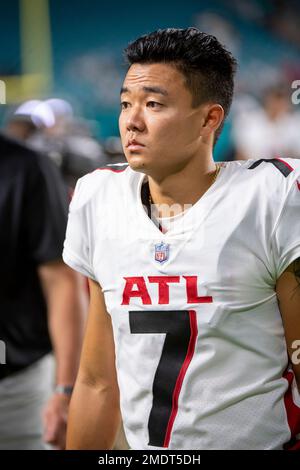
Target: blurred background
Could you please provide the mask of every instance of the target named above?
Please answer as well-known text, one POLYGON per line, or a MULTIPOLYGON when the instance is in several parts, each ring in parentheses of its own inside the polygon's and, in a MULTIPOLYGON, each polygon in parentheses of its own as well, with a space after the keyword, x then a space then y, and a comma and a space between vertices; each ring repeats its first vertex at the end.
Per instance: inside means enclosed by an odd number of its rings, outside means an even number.
POLYGON ((160 28, 195 26, 208 33, 213 34, 231 50, 239 62, 236 86, 236 97, 229 117, 215 149, 215 161, 245 158, 300 157, 300 91, 300 42, 300 1, 264 0, 218 0, 152 1, 148 3, 132 0, 128 3, 115 0, 111 2, 68 0, 12 0, 1 3, 0 94, 0 127, 7 133, 25 141, 29 145, 43 150, 57 163, 69 184, 73 184, 78 177, 104 164, 124 161, 118 132, 119 90, 126 70, 122 52, 127 43, 141 35, 160 28))

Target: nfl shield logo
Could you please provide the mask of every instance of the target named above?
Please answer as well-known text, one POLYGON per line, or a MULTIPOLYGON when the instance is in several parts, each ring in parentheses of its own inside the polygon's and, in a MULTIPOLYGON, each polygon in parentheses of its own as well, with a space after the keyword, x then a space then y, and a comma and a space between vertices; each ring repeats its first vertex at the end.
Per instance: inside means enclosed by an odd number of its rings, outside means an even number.
POLYGON ((163 242, 160 243, 155 245, 155 260, 159 262, 160 263, 162 263, 168 260, 169 254, 169 244, 167 244, 163 242))

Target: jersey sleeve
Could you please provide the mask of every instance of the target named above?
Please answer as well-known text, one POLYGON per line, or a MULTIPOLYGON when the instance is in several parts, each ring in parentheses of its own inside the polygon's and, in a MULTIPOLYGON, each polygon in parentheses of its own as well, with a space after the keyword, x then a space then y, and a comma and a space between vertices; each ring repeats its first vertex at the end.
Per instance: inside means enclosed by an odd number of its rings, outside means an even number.
POLYGON ((278 279, 287 267, 296 259, 300 256, 300 184, 296 179, 290 189, 287 196, 274 229, 271 241, 274 255, 274 259, 276 270, 276 278, 278 279))
POLYGON ((65 263, 75 270, 90 278, 96 280, 93 269, 91 260, 92 258, 90 242, 89 243, 90 238, 91 222, 89 218, 88 204, 86 200, 85 181, 85 177, 78 179, 69 209, 69 214, 63 253, 63 259, 65 263))

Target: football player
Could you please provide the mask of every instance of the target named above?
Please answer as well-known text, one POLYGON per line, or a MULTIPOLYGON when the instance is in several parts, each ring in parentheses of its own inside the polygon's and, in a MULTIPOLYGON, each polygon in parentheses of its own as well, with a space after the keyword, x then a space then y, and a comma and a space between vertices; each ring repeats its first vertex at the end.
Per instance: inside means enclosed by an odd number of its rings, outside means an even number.
POLYGON ((129 66, 121 91, 120 133, 128 164, 97 170, 79 180, 71 206, 64 251, 65 262, 89 278, 91 296, 89 318, 78 377, 71 404, 67 445, 72 449, 107 449, 112 448, 122 415, 127 440, 131 449, 271 449, 300 448, 300 368, 299 364, 300 328, 300 162, 286 158, 225 162, 217 166, 213 159, 213 148, 231 104, 236 63, 231 54, 213 37, 194 28, 159 30, 136 40, 127 47, 126 54, 129 66))

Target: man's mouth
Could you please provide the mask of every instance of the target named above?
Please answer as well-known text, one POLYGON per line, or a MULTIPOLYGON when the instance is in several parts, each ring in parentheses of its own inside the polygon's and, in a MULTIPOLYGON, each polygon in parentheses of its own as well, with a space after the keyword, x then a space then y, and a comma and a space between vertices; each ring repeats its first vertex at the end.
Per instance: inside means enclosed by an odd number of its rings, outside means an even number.
POLYGON ((145 145, 135 140, 132 140, 128 141, 128 142, 126 146, 129 150, 138 150, 144 147, 145 147, 145 145))

